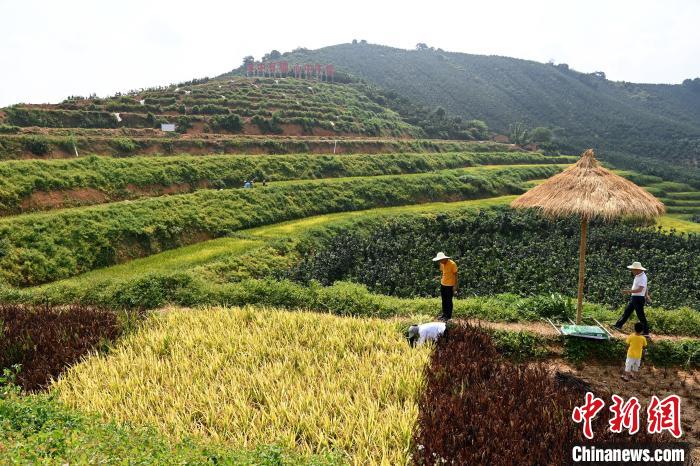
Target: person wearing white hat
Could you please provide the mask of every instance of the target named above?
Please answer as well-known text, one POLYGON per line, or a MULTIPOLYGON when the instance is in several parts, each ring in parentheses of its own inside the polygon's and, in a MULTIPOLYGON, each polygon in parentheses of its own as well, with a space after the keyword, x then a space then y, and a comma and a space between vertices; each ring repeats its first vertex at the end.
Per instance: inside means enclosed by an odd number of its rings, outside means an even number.
POLYGON ((444 334, 446 329, 446 324, 443 322, 431 322, 418 325, 414 325, 410 326, 406 334, 406 337, 411 347, 420 346, 429 341, 436 342, 440 336, 444 334))
POLYGON ((450 257, 445 255, 444 252, 439 252, 432 260, 439 263, 440 272, 442 272, 441 285, 442 313, 439 319, 446 321, 451 319, 453 308, 453 297, 458 288, 458 269, 456 264, 450 257))
POLYGON ((614 325, 620 331, 631 315, 632 311, 634 310, 639 321, 643 325, 642 335, 647 336, 649 333, 648 323, 644 311, 644 306, 646 301, 646 297, 648 293, 648 284, 647 277, 645 273, 646 269, 642 266, 640 262, 636 261, 627 267, 632 273, 634 277, 631 289, 627 290, 622 290, 622 294, 630 295, 630 300, 621 317, 614 325))

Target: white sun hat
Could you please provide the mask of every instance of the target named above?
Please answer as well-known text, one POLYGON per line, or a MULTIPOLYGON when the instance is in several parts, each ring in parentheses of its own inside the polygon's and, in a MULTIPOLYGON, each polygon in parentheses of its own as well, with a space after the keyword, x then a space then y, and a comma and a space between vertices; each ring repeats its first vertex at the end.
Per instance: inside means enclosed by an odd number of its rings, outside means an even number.
POLYGON ((438 252, 436 256, 436 257, 433 258, 432 261, 439 261, 445 259, 450 259, 450 257, 445 255, 444 252, 438 252))
POLYGON ((640 262, 636 261, 631 264, 632 265, 627 266, 628 269, 633 270, 639 270, 646 271, 647 269, 643 267, 642 266, 640 262))

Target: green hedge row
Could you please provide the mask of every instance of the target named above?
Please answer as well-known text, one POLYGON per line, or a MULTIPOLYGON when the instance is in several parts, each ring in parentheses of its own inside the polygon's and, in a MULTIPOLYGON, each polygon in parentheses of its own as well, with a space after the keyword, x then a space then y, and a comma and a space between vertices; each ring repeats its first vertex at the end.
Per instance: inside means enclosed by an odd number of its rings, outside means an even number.
MULTIPOLYGON (((462 153, 389 154, 383 155, 356 154, 352 155, 312 155, 306 154, 262 156, 177 156, 161 158, 146 157, 118 158, 89 156, 84 158, 61 160, 29 160, 0 162, 0 215, 16 213, 29 209, 21 207, 23 199, 38 191, 46 192, 88 188, 100 191, 109 201, 139 197, 138 188, 152 188, 155 195, 173 185, 189 184, 188 190, 194 190, 203 183, 212 188, 240 187, 245 180, 252 179, 274 181, 336 177, 365 176, 413 173, 464 167, 480 164, 526 164, 568 163, 570 159, 566 157, 546 157, 536 153, 519 152, 501 153, 462 153)), ((82 203, 91 203, 90 198, 82 203)))
MULTIPOLYGON (((344 282, 325 287, 313 282, 306 286, 286 280, 246 280, 236 283, 216 284, 190 273, 171 273, 142 276, 131 280, 97 283, 90 287, 80 286, 68 287, 56 284, 37 291, 0 288, 0 301, 43 302, 52 304, 77 303, 127 309, 156 308, 169 304, 185 306, 232 306, 257 305, 283 308, 291 310, 310 309, 346 316, 390 318, 388 317, 433 316, 439 314, 439 300, 423 298, 405 299, 373 294, 361 285, 344 282)), ((522 298, 511 295, 455 300, 454 318, 473 318, 491 321, 535 320, 550 313, 551 309, 543 307, 539 297, 522 298)), ((497 347, 506 355, 519 360, 555 356, 550 347, 561 344, 559 337, 547 337, 526 332, 506 331, 493 331, 497 347)), ((654 365, 700 366, 700 340, 687 338, 674 340, 658 340, 650 346, 647 357, 654 365)), ((565 339, 564 343, 564 357, 575 363, 590 359, 606 362, 622 362, 626 350, 622 341, 594 342, 577 339, 565 339)), ((688 309, 675 311, 655 309, 648 317, 657 323, 658 332, 697 337, 700 330, 700 315, 688 309)), ((588 303, 585 312, 590 315, 613 314, 617 313, 588 303)))
POLYGON ((501 194, 521 192, 520 183, 526 180, 549 177, 560 169, 556 166, 533 166, 470 171, 458 170, 427 174, 343 179, 322 181, 283 182, 275 186, 245 190, 200 191, 190 194, 169 196, 40 214, 33 214, 0 220, 0 277, 12 285, 33 285, 68 277, 89 270, 210 238, 224 236, 241 229, 320 214, 424 202, 490 197, 501 194))
MULTIPOLYGON (((326 288, 314 281, 306 285, 287 280, 241 278, 238 282, 218 283, 195 270, 190 272, 153 273, 128 279, 103 280, 85 283, 59 282, 39 288, 23 289, 0 287, 0 301, 31 304, 44 303, 55 305, 74 303, 118 309, 155 309, 169 304, 185 306, 213 305, 240 306, 249 304, 292 309, 312 309, 330 312, 339 315, 387 318, 397 316, 428 315, 437 316, 440 311, 439 298, 400 298, 372 293, 363 285, 340 281, 326 288)), ((521 297, 509 294, 491 296, 459 298, 455 300, 454 316, 458 318, 470 318, 504 322, 536 321, 557 314, 566 298, 553 296, 521 297)), ((700 337, 700 314, 688 308, 673 310, 650 308, 647 315, 656 333, 700 337)), ((584 315, 594 317, 601 321, 610 323, 620 315, 622 309, 613 309, 585 302, 584 315)))

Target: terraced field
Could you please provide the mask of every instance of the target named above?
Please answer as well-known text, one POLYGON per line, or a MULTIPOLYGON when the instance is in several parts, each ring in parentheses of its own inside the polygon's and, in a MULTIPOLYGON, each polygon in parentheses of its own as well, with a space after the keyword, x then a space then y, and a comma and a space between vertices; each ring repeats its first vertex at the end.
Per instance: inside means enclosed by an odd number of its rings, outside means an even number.
MULTIPOLYGON (((419 397, 427 391, 424 369, 429 362, 429 348, 411 350, 401 336, 408 323, 433 319, 439 308, 430 279, 432 248, 455 246, 449 238, 468 233, 459 243, 481 242, 460 261, 467 292, 455 301, 455 318, 477 320, 488 326, 486 338, 504 358, 576 365, 587 359, 614 368, 625 352, 620 339, 596 346, 561 340, 540 324, 542 317, 566 318, 572 311, 569 290, 547 295, 510 286, 519 277, 498 275, 504 264, 483 261, 480 255, 500 257, 503 242, 541 233, 559 240, 548 252, 537 249, 510 251, 528 274, 553 289, 567 280, 555 274, 571 269, 565 257, 572 234, 565 223, 540 228, 532 217, 514 215, 507 207, 517 194, 566 168, 576 157, 543 155, 496 143, 412 139, 422 133, 354 87, 289 79, 233 78, 199 81, 100 99, 71 98, 58 105, 18 105, 0 113, 0 321, 8 322, 0 348, 0 360, 7 371, 0 379, 0 461, 59 464, 88 462, 282 464, 406 464, 414 453, 419 397), (25 390, 48 389, 52 395, 20 395, 8 384, 15 362, 36 376, 17 379, 25 390), (497 292, 480 293, 473 278, 484 283, 501 280, 497 292), (111 324, 109 337, 96 330, 96 312, 111 324), (358 252, 369 276, 350 268, 358 252), (157 129, 165 122, 178 124, 178 132, 165 134, 157 129), (399 288, 401 277, 419 282, 423 288, 399 288), (253 189, 242 188, 246 180, 256 180, 253 189), (389 251, 405 251, 403 258, 391 257, 389 251), (36 352, 52 345, 62 351, 36 352)), ((686 234, 700 231, 693 219, 700 207, 700 194, 689 186, 628 171, 620 172, 664 200, 670 213, 659 221, 663 234, 638 225, 619 224, 621 232, 606 244, 592 228, 591 243, 600 246, 590 270, 611 270, 610 257, 625 261, 631 238, 641 235, 654 252, 672 250, 655 280, 671 288, 648 313, 657 339, 647 355, 649 364, 693 372, 700 364, 700 315, 691 303, 696 239, 686 234)), ((610 323, 619 313, 618 297, 598 293, 602 301, 585 303, 584 315, 610 323)), ((683 401, 694 410, 700 408, 690 388, 683 401)), ((700 443, 690 423, 691 441, 700 443)))
POLYGON ((666 229, 673 229, 680 232, 693 233, 700 233, 700 191, 694 190, 691 186, 681 183, 668 181, 658 177, 638 174, 630 171, 620 171, 619 173, 640 185, 659 198, 667 206, 667 215, 658 220, 659 225, 666 229))

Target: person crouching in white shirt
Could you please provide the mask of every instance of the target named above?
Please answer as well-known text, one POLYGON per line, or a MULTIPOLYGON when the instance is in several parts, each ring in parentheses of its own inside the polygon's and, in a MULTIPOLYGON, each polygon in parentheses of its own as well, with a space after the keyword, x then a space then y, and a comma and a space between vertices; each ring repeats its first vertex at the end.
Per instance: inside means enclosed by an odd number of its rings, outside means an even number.
POLYGON ((628 267, 634 276, 632 288, 628 290, 622 290, 622 293, 631 295, 630 300, 621 318, 616 322, 615 327, 620 330, 631 315, 632 311, 634 310, 640 323, 643 325, 642 335, 647 336, 649 333, 648 323, 644 311, 644 307, 648 290, 647 277, 645 273, 646 269, 639 262, 635 262, 628 267))
POLYGON ((431 322, 418 325, 412 325, 408 330, 406 337, 411 347, 423 345, 425 342, 430 341, 435 342, 446 330, 446 322, 431 322))

